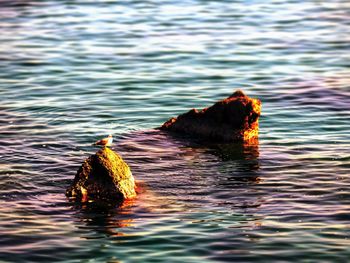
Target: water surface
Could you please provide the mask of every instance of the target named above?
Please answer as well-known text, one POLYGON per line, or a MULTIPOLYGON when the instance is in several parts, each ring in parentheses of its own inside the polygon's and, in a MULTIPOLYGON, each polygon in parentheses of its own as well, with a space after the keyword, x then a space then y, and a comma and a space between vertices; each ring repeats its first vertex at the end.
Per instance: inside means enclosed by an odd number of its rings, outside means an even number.
POLYGON ((350 47, 350 4, 346 1, 251 1, 104 1, 0 1, 0 261, 7 262, 140 262, 268 262, 273 261, 346 262, 350 256, 349 244, 350 202, 350 47), (259 145, 244 147, 236 145, 226 152, 152 130, 168 119, 194 107, 201 108, 227 96, 240 87, 249 95, 262 100, 263 110, 260 122, 259 145), (64 194, 82 161, 96 150, 89 144, 112 132, 116 139, 113 149, 119 152, 129 164, 142 189, 137 199, 118 208, 103 210, 69 203, 64 194))

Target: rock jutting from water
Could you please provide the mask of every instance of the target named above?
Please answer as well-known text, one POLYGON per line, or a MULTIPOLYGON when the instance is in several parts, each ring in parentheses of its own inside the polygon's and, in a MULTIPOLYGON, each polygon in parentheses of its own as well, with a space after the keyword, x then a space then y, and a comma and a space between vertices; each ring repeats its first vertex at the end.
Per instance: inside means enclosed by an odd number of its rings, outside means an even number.
POLYGON ((66 192, 67 197, 83 202, 92 200, 93 201, 112 201, 119 202, 131 198, 136 197, 135 184, 134 178, 129 167, 117 153, 106 147, 104 147, 95 154, 87 158, 77 172, 73 182, 66 192))
POLYGON ((259 127, 258 121, 261 110, 261 101, 258 99, 249 98, 242 91, 238 90, 226 99, 217 102, 212 106, 201 110, 193 109, 186 113, 170 119, 161 126, 159 129, 186 134, 213 141, 220 142, 246 142, 248 143, 257 139, 259 127))

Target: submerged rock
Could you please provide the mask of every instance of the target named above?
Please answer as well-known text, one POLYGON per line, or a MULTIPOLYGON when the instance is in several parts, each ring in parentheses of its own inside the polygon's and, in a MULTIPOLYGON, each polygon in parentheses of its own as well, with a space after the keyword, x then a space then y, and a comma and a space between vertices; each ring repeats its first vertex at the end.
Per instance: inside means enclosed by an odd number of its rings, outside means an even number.
POLYGON ((192 135, 200 138, 209 139, 213 141, 224 142, 249 142, 257 139, 259 127, 258 121, 261 109, 261 100, 250 98, 241 91, 239 89, 227 98, 216 103, 212 106, 201 110, 193 109, 186 113, 174 118, 172 118, 163 124, 159 129, 192 135))
POLYGON ((78 171, 71 186, 67 189, 66 194, 69 197, 84 202, 91 200, 99 200, 119 202, 136 196, 135 187, 135 182, 129 167, 117 153, 106 147, 104 147, 95 154, 86 159, 78 171))

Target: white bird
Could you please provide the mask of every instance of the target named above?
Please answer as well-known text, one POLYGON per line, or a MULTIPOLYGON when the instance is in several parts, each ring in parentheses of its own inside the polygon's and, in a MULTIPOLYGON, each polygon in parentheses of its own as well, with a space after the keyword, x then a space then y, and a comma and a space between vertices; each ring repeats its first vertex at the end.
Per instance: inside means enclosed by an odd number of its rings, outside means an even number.
POLYGON ((93 145, 100 145, 104 147, 109 146, 111 146, 113 141, 113 138, 111 134, 109 136, 100 140, 96 141, 93 145))

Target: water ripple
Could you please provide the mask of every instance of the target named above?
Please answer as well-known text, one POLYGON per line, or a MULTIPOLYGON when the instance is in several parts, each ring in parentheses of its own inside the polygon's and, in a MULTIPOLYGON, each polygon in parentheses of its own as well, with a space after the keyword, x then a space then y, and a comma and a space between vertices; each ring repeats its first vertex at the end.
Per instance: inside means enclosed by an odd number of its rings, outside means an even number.
POLYGON ((41 261, 47 262, 92 260, 104 262, 158 262, 224 262, 287 261, 294 260, 316 262, 333 261, 346 262, 349 257, 349 205, 350 143, 349 2, 338 0, 327 3, 283 0, 259 2, 199 1, 66 1, 26 1, 15 0, 0 2, 0 189, 0 261, 8 262, 41 261), (260 98, 264 104, 261 118, 259 145, 222 147, 210 146, 153 130, 170 117, 184 112, 191 108, 202 108, 228 95, 237 88, 242 88, 250 96, 260 98), (72 205, 65 199, 64 192, 84 158, 95 151, 90 142, 112 132, 117 140, 113 147, 129 163, 140 187, 138 199, 116 208, 72 205))

